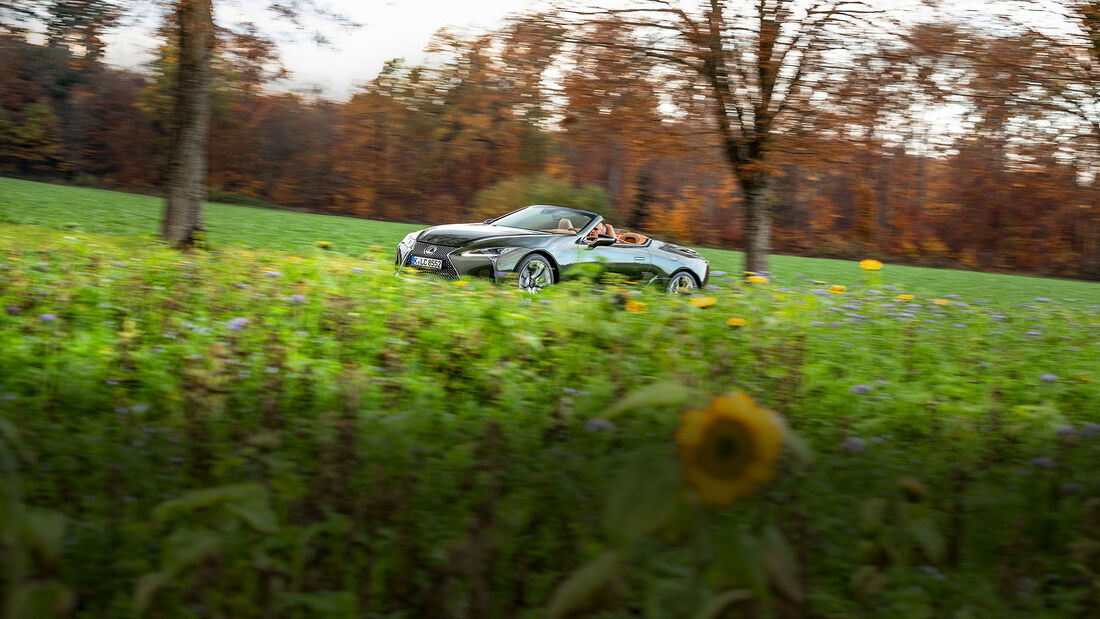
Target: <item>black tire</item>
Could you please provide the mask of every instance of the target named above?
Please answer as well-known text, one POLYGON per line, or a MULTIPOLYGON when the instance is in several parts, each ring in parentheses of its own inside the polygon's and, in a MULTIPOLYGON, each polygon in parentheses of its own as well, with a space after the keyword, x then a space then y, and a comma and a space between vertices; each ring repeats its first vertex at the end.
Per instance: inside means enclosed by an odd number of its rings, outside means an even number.
POLYGON ((557 278, 553 263, 546 255, 539 253, 534 253, 527 256, 516 266, 517 284, 519 288, 528 292, 537 292, 546 286, 557 282, 557 278))

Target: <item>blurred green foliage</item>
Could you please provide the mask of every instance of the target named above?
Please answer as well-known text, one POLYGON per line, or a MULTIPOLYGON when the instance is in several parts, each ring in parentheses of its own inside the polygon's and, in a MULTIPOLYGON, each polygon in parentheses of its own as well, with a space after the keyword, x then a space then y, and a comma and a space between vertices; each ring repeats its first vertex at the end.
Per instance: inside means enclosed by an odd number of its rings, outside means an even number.
MULTIPOLYGON (((555 286, 534 297, 476 279, 463 286, 393 278, 391 240, 401 226, 234 207, 211 207, 211 250, 180 255, 142 234, 140 215, 155 221, 155 200, 57 187, 69 207, 15 208, 10 194, 0 194, 2 217, 36 219, 66 229, 0 224, 0 433, 4 612, 10 617, 535 617, 584 613, 605 617, 761 616, 914 617, 1088 616, 1098 611, 1100 564, 1100 297, 1092 284, 887 267, 869 276, 854 263, 803 261, 813 280, 778 271, 767 284, 750 285, 734 274, 713 276, 708 308, 615 279, 555 286), (725 510, 697 510, 677 487, 673 435, 682 411, 737 388, 782 414, 814 454, 812 467, 783 457, 772 485, 725 510), (849 287, 842 295, 824 292, 834 282, 849 287)), ((2 189, 43 186, 3 181, 2 189)))
POLYGON ((519 176, 506 179, 478 192, 473 199, 473 218, 481 220, 495 218, 527 205, 540 204, 572 207, 608 215, 610 206, 606 193, 600 186, 588 184, 578 188, 565 181, 543 174, 527 176, 519 176))

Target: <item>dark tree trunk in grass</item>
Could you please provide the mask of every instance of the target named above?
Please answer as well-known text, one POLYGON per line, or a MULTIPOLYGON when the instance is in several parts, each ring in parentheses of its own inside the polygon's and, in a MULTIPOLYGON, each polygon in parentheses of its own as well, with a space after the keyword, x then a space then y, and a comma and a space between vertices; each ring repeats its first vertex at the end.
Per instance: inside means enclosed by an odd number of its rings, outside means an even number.
POLYGON ((161 233, 165 239, 178 248, 187 248, 193 246, 202 227, 201 206, 206 194, 206 181, 212 74, 211 63, 214 41, 214 31, 211 0, 178 0, 176 11, 178 26, 179 59, 172 127, 169 144, 169 166, 167 182, 167 195, 161 233))
POLYGON ((744 195, 744 240, 745 254, 744 271, 754 273, 760 273, 768 270, 768 253, 770 249, 772 218, 770 199, 771 178, 763 173, 755 173, 741 178, 740 182, 744 195))

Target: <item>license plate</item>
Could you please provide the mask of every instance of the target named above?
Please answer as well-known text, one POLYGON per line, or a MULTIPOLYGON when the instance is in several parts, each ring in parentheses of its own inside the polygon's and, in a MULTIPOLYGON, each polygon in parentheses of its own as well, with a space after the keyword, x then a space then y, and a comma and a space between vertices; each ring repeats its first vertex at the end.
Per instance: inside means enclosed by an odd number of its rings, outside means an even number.
POLYGON ((433 269, 442 269, 442 260, 415 256, 412 259, 412 265, 418 267, 433 269))

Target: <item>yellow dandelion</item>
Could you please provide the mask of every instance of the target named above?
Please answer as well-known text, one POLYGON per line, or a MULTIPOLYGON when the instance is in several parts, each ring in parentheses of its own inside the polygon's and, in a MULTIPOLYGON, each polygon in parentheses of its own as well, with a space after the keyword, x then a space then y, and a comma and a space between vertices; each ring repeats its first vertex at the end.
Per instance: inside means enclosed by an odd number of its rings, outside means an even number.
POLYGON ((328 241, 317 241, 317 246, 323 249, 327 249, 331 247, 332 243, 328 241))
POLYGON ((900 301, 907 302, 913 301, 915 297, 911 294, 900 294, 895 298, 900 301))
POLYGON ((877 271, 883 268, 883 263, 877 260, 871 259, 865 259, 860 262, 861 269, 869 271, 877 271))
POLYGON ((291 256, 287 259, 293 262, 299 262, 303 260, 301 257, 295 256, 291 256))
POLYGON ((245 252, 241 255, 245 258, 254 258, 255 254, 251 252, 245 252))
POLYGON ((937 298, 932 300, 933 303, 940 306, 945 306, 950 304, 950 300, 939 298, 937 298))
POLYGON ((747 320, 743 318, 739 317, 730 317, 726 322, 726 324, 732 327, 742 327, 747 325, 747 320))
POLYGON ((780 453, 782 441, 782 425, 774 413, 756 406, 752 399, 744 393, 737 393, 730 396, 714 398, 705 409, 685 412, 676 436, 685 482, 695 490, 700 500, 706 503, 725 505, 765 483, 772 477, 774 463, 780 453))
POLYGON ((456 280, 454 283, 455 286, 460 287, 464 287, 468 285, 468 282, 463 280, 456 280))
POLYGON ((636 285, 637 283, 636 281, 632 281, 629 280, 622 282, 626 285, 636 285))
POLYGON ((834 294, 843 294, 847 290, 846 286, 842 285, 834 285, 829 288, 829 293, 834 294))
POLYGON ((1079 383, 1086 384, 1091 382, 1091 378, 1087 375, 1082 374, 1077 376, 1076 379, 1079 383))
POLYGON ((701 296, 699 297, 695 297, 690 300, 690 303, 694 306, 698 307, 703 308, 709 307, 713 305, 717 302, 717 298, 706 296, 701 296))
POLYGON ((379 253, 385 250, 381 246, 373 245, 368 249, 372 252, 379 253))
POLYGON ((630 299, 625 302, 625 307, 626 311, 633 313, 645 313, 647 309, 646 303, 630 299))
POLYGON ((757 284, 764 284, 768 282, 767 277, 758 275, 751 275, 747 278, 750 283, 757 284))

